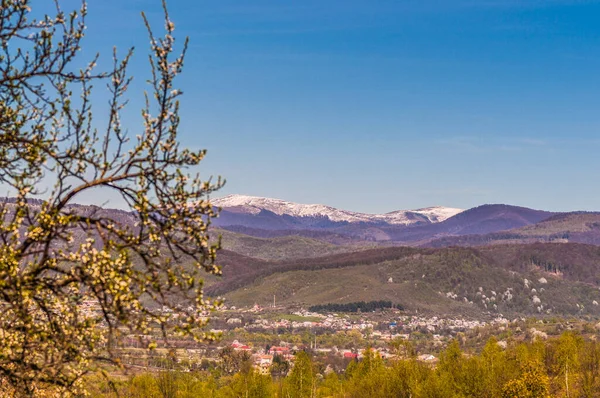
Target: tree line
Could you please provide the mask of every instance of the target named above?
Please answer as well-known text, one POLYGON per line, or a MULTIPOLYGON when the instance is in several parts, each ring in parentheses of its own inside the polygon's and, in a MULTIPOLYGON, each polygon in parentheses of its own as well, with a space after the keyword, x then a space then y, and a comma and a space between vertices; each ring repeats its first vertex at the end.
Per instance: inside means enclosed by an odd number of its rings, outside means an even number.
POLYGON ((402 305, 394 305, 391 301, 380 300, 374 301, 365 302, 365 301, 346 303, 332 303, 310 306, 308 311, 315 312, 372 312, 380 309, 393 308, 403 309, 402 305))
POLYGON ((301 351, 296 356, 295 363, 287 373, 261 374, 251 366, 240 366, 235 374, 219 368, 198 372, 169 372, 137 374, 114 384, 115 392, 108 382, 98 379, 88 379, 92 397, 105 397, 118 396, 159 398, 174 397, 186 398, 199 397, 280 397, 301 398, 324 397, 348 398, 359 397, 407 397, 418 398, 441 397, 518 398, 580 397, 600 397, 600 344, 595 341, 587 341, 573 332, 567 332, 554 339, 522 342, 509 341, 506 349, 492 337, 480 352, 464 352, 458 341, 454 339, 440 354, 436 363, 421 362, 409 342, 399 341, 393 344, 397 358, 385 360, 373 350, 368 350, 361 359, 351 361, 340 375, 325 366, 320 356, 301 351))

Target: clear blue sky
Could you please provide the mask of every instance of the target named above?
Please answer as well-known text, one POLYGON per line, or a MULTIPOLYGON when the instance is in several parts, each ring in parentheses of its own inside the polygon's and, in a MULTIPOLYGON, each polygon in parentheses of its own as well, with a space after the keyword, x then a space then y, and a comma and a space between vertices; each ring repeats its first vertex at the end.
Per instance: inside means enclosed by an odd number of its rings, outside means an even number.
MULTIPOLYGON (((170 0, 170 11, 180 37, 189 36, 192 44, 179 85, 183 90, 181 139, 189 146, 208 149, 208 158, 201 172, 222 175, 229 181, 222 194, 236 193, 280 198, 305 203, 322 203, 357 211, 380 212, 437 205, 467 208, 486 203, 506 203, 550 210, 600 210, 600 1, 520 0, 370 0, 236 1, 170 0)), ((86 52, 101 51, 107 60, 113 44, 122 49, 135 44, 138 53, 132 67, 136 79, 128 123, 133 134, 139 127, 139 95, 148 72, 145 56, 148 43, 139 13, 144 8, 160 29, 160 0, 91 0, 86 52)))

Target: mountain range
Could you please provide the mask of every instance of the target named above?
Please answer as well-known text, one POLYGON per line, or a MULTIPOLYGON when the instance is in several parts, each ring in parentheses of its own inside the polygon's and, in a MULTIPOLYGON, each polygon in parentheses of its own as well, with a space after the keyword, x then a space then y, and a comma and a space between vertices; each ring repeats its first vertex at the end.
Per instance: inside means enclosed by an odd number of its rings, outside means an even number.
MULTIPOLYGON (((213 204, 223 209, 221 217, 224 223, 242 222, 245 216, 250 216, 250 219, 267 218, 272 215, 276 215, 288 220, 293 225, 325 227, 333 226, 337 224, 358 223, 381 225, 409 225, 423 223, 435 223, 443 221, 463 211, 462 209, 437 206, 413 210, 399 210, 383 214, 369 214, 342 210, 329 206, 318 204, 302 204, 276 199, 242 195, 229 195, 222 198, 214 199, 213 204)), ((282 224, 274 223, 270 228, 275 229, 282 224)))
MULTIPOLYGON (((293 306, 377 300, 388 300, 401 305, 409 311, 476 316, 519 315, 559 315, 600 317, 600 212, 559 213, 502 204, 488 204, 465 210, 441 207, 396 211, 380 215, 353 212, 322 205, 303 205, 275 199, 231 195, 211 202, 222 209, 210 233, 212 240, 221 235, 223 248, 216 257, 224 275, 219 278, 207 274, 205 287, 207 295, 224 297, 226 302, 237 305, 269 305, 275 296, 280 304, 293 306)), ((72 210, 84 213, 95 212, 122 224, 134 224, 134 213, 113 209, 74 205, 72 210)), ((31 206, 36 207, 40 203, 32 201, 31 206)))
POLYGON ((485 205, 467 210, 444 207, 432 207, 414 210, 400 210, 382 214, 369 214, 353 212, 322 205, 306 205, 275 199, 238 195, 230 195, 223 198, 213 200, 213 204, 221 208, 220 217, 213 222, 219 227, 257 237, 269 237, 295 235, 310 237, 334 243, 358 243, 371 242, 412 245, 422 245, 434 240, 446 237, 479 234, 488 234, 532 225, 556 215, 556 213, 506 205, 485 205))
POLYGON ((377 300, 388 300, 401 305, 408 310, 440 315, 456 314, 475 317, 514 316, 551 316, 558 315, 600 317, 600 213, 592 212, 559 213, 502 204, 488 204, 465 210, 441 207, 397 211, 380 215, 357 213, 322 205, 303 205, 275 199, 231 195, 213 202, 223 209, 215 223, 224 243, 219 259, 224 277, 207 279, 207 294, 226 298, 227 302, 237 305, 269 305, 275 296, 280 305, 295 306, 377 300))

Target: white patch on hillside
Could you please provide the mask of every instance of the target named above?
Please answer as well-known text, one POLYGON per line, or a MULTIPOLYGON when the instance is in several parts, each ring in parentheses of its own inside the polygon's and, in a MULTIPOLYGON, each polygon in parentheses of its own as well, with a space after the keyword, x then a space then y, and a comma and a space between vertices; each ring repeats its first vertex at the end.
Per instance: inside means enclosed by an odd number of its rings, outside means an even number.
POLYGON ((463 211, 462 209, 442 207, 431 207, 414 210, 401 210, 383 214, 369 214, 337 209, 329 206, 318 204, 300 204, 277 199, 240 195, 230 195, 212 200, 213 205, 226 209, 230 209, 249 214, 258 214, 262 210, 267 210, 279 215, 287 215, 297 217, 326 217, 333 222, 382 222, 390 224, 408 225, 413 224, 421 220, 428 220, 433 223, 443 221, 463 211))

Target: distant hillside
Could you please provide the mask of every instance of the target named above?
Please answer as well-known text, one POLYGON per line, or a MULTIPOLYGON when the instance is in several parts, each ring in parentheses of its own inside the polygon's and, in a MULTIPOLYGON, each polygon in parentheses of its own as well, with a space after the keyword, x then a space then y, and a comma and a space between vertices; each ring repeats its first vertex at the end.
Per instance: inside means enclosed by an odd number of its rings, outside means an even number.
POLYGON ((247 256, 265 260, 281 260, 317 257, 332 254, 349 252, 358 250, 359 248, 353 246, 341 245, 335 245, 311 238, 295 235, 267 238, 262 238, 250 236, 226 230, 214 230, 213 235, 216 233, 222 235, 222 248, 247 256))
POLYGON ((439 229, 446 233, 459 234, 463 235, 468 234, 478 234, 501 230, 506 230, 537 223, 556 214, 551 212, 501 204, 490 204, 473 208, 459 214, 447 220, 439 225, 439 229))
POLYGON ((258 238, 272 238, 294 236, 305 237, 336 245, 370 244, 369 242, 365 242, 348 234, 344 234, 340 232, 329 231, 325 230, 300 229, 292 230, 271 230, 234 225, 236 226, 232 226, 218 227, 219 230, 224 230, 258 238))
POLYGON ((267 261, 246 256, 226 249, 223 249, 218 252, 217 261, 218 265, 221 266, 223 276, 222 279, 216 278, 206 274, 210 279, 211 283, 213 282, 222 283, 221 280, 228 280, 236 277, 240 275, 246 275, 263 271, 275 265, 267 261))
POLYGON ((521 272, 539 272, 547 275, 551 278, 585 283, 596 286, 600 286, 600 247, 591 245, 575 243, 532 243, 534 244, 508 245, 498 245, 482 247, 477 249, 488 261, 506 269, 521 272))
POLYGON ((458 236, 476 234, 485 234, 500 231, 509 230, 537 223, 556 214, 549 212, 514 206, 498 204, 485 205, 470 209, 456 215, 440 223, 421 226, 415 226, 400 230, 386 230, 394 242, 422 242, 446 236, 458 236))
POLYGON ((256 303, 266 305, 272 302, 274 294, 278 303, 309 305, 328 303, 344 303, 356 301, 387 300, 403 305, 407 309, 434 313, 489 314, 559 314, 600 316, 600 247, 578 244, 539 244, 529 245, 511 245, 487 247, 479 249, 465 248, 427 249, 405 248, 389 248, 272 264, 258 272, 241 275, 215 284, 208 289, 209 294, 224 295, 231 303, 249 305, 256 303))
POLYGON ((514 231, 524 236, 540 237, 538 236, 548 236, 552 239, 564 239, 565 241, 583 243, 600 244, 600 213, 577 212, 557 215, 537 224, 514 231))
POLYGON ((433 247, 464 246, 480 246, 492 244, 503 244, 545 242, 568 242, 600 245, 600 213, 582 212, 558 214, 532 225, 501 232, 487 234, 444 237, 427 242, 424 246, 433 247))
MULTIPOLYGON (((238 225, 227 225, 222 228, 258 237, 272 237, 279 236, 300 235, 336 244, 359 244, 365 242, 412 245, 421 245, 434 240, 446 237, 493 233, 522 227, 534 224, 555 215, 555 213, 507 205, 484 205, 461 212, 440 222, 433 223, 428 221, 416 222, 410 225, 396 224, 398 225, 341 222, 333 223, 327 219, 321 220, 322 224, 318 224, 312 217, 310 221, 294 219, 293 227, 287 216, 280 216, 262 209, 251 217, 256 217, 252 226, 243 225, 247 220, 238 225), (301 222, 310 222, 306 226, 301 222), (263 228, 264 224, 268 224, 268 228, 263 228)), ((223 212, 221 216, 234 224, 229 213, 223 212)))
POLYGON ((398 248, 383 248, 312 258, 297 259, 277 262, 264 262, 260 268, 256 268, 255 272, 236 272, 235 275, 226 276, 223 280, 213 285, 207 293, 213 295, 221 295, 239 288, 242 288, 256 280, 280 272, 284 272, 292 270, 316 270, 326 268, 342 268, 355 265, 364 264, 373 264, 384 261, 401 258, 410 255, 420 253, 423 249, 415 249, 407 247, 402 247, 398 248))

